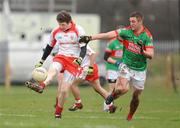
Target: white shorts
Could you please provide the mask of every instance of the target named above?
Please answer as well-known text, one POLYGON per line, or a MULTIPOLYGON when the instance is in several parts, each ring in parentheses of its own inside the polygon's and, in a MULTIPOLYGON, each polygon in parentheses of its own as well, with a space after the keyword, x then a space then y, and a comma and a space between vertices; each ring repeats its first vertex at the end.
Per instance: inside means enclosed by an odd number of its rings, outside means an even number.
POLYGON ((119 71, 111 70, 107 70, 106 74, 106 78, 108 81, 108 79, 112 80, 116 80, 117 79, 119 75, 119 71))
MULTIPOLYGON (((63 73, 63 78, 65 82, 72 83, 75 78, 69 71, 65 70, 63 73)), ((56 70, 58 72, 56 73, 61 73, 62 69, 63 71, 62 64, 58 62, 52 62, 51 67, 52 68, 56 70)))
POLYGON ((127 78, 131 83, 132 81, 132 86, 136 88, 136 89, 143 90, 144 88, 144 86, 146 78, 146 70, 144 71, 136 71, 129 68, 128 68, 126 64, 121 63, 120 66, 120 70, 119 77, 127 78))

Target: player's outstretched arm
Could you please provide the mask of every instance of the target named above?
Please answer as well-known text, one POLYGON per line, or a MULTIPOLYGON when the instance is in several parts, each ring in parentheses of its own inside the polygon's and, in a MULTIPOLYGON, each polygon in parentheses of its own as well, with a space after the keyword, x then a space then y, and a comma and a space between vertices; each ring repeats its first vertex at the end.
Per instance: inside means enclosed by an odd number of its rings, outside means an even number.
POLYGON ((116 32, 114 31, 109 31, 111 32, 101 33, 94 35, 91 36, 91 40, 102 40, 100 39, 104 40, 108 40, 114 38, 118 37, 117 36, 116 32))
POLYGON ((46 47, 47 48, 45 48, 42 56, 40 61, 34 66, 37 67, 41 67, 46 59, 49 55, 51 52, 53 48, 54 47, 51 47, 48 43, 46 47))
POLYGON ((116 31, 109 31, 111 32, 104 33, 100 33, 95 35, 89 36, 81 36, 80 38, 80 42, 88 43, 89 41, 94 40, 109 40, 117 37, 117 35, 116 31))

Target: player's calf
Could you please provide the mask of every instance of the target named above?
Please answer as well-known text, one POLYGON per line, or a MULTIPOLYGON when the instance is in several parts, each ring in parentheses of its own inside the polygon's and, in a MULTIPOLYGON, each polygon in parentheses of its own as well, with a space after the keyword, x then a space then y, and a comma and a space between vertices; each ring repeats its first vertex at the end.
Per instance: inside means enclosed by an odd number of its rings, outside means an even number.
POLYGON ((133 116, 135 113, 139 105, 140 100, 139 102, 139 96, 141 92, 142 91, 138 91, 138 90, 134 92, 133 95, 132 99, 130 103, 130 110, 128 115, 127 118, 128 121, 132 120, 133 116))

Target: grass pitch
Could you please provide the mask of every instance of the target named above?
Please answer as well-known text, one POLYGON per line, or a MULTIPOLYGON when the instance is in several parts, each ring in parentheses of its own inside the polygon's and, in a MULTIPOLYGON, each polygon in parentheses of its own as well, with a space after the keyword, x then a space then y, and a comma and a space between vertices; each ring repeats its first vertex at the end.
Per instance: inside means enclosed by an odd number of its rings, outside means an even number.
MULTIPOLYGON (((13 86, 9 91, 5 90, 4 86, 0 86, 0 128, 180 128, 180 94, 173 93, 173 90, 162 85, 153 85, 147 84, 141 98, 139 107, 134 118, 131 122, 126 121, 126 116, 128 112, 129 108, 129 104, 131 97, 131 90, 124 96, 115 101, 115 104, 119 106, 115 114, 110 114, 102 111, 103 99, 99 95, 95 93, 91 87, 87 87, 81 88, 82 102, 83 100, 84 107, 81 111, 72 112, 68 111, 68 107, 72 106, 73 100, 71 93, 65 105, 63 114, 62 115, 62 119, 54 119, 54 107, 56 92, 56 87, 48 87, 42 94, 38 94, 34 92, 23 86, 13 86), (120 107, 123 109, 120 111, 120 107)), ((161 83, 156 82, 157 84, 161 83)))

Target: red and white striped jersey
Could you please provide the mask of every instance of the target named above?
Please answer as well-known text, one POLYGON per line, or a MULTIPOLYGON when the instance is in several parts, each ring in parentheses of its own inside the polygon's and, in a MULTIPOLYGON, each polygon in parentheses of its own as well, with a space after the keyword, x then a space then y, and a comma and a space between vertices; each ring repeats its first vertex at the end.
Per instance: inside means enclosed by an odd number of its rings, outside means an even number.
POLYGON ((80 49, 80 45, 78 41, 80 36, 85 35, 85 31, 84 30, 81 26, 77 25, 75 25, 72 21, 72 25, 71 28, 66 31, 62 31, 59 27, 54 29, 51 33, 50 38, 49 45, 53 47, 58 44, 59 50, 57 54, 73 57, 79 57, 80 49))

